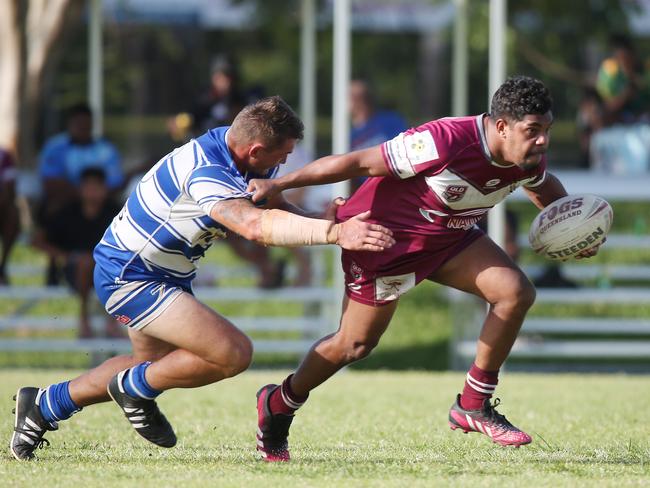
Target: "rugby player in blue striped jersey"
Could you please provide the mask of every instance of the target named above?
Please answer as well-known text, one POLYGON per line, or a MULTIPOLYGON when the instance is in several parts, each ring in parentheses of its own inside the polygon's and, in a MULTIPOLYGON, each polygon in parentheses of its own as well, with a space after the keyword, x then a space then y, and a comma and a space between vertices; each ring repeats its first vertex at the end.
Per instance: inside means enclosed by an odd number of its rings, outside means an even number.
POLYGON ((196 299, 190 290, 197 263, 214 240, 231 231, 260 244, 288 246, 335 244, 350 250, 382 251, 394 244, 391 231, 380 225, 367 223, 368 210, 339 225, 328 219, 309 218, 279 197, 271 199, 261 208, 252 203, 252 193, 245 191, 251 178, 272 178, 303 134, 303 124, 286 102, 276 96, 261 100, 244 108, 229 127, 216 128, 165 155, 142 179, 95 249, 95 289, 108 313, 127 326, 133 354, 114 357, 79 377, 43 388, 21 387, 16 395, 15 426, 10 448, 15 458, 21 460, 32 459, 34 450, 43 445, 45 432, 58 429, 58 423, 87 406, 113 399, 135 429, 144 438, 162 447, 173 447, 177 438, 170 424, 158 408, 155 398, 167 389, 200 387, 239 374, 249 366, 252 354, 251 341, 228 320, 196 299))

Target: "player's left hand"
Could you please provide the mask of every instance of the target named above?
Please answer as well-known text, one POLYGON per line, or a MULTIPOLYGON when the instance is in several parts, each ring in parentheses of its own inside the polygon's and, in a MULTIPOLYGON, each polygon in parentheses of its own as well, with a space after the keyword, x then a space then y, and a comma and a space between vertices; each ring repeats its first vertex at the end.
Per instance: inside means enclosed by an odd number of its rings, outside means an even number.
POLYGON ((378 252, 391 247, 396 243, 391 230, 379 224, 373 224, 365 221, 370 217, 370 210, 357 215, 342 223, 334 225, 338 228, 338 233, 336 243, 341 247, 348 250, 359 251, 371 251, 378 252))
POLYGON ((252 179, 248 185, 246 191, 253 193, 252 199, 253 203, 256 203, 274 196, 281 192, 282 189, 277 184, 275 181, 267 179, 252 179))
POLYGON ((590 258, 594 256, 598 253, 600 246, 605 243, 606 239, 606 237, 602 242, 602 243, 598 245, 583 251, 575 256, 575 259, 579 259, 590 258))

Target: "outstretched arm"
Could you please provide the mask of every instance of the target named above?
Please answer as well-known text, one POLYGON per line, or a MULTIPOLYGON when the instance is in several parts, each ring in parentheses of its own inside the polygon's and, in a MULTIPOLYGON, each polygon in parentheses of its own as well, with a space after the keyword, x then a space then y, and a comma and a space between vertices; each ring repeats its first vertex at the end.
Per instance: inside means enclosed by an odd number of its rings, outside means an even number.
POLYGON ((270 209, 277 209, 286 211, 300 216, 307 217, 318 218, 321 216, 314 213, 309 212, 298 206, 286 200, 282 193, 280 193, 268 199, 268 203, 263 207, 270 209))
POLYGON ((371 212, 365 212, 339 224, 326 220, 308 218, 278 209, 268 210, 259 209, 246 199, 239 198, 217 202, 209 213, 213 219, 247 239, 266 245, 293 247, 305 245, 336 244, 348 250, 381 251, 392 246, 395 242, 390 230, 378 224, 372 224, 365 221, 371 212))
POLYGON ((542 209, 554 201, 567 195, 567 192, 562 184, 557 177, 547 172, 544 182, 537 187, 529 188, 524 188, 530 200, 540 209, 542 209))
POLYGON ((306 165, 301 169, 272 180, 259 180, 255 179, 250 181, 247 191, 254 192, 253 201, 256 202, 274 195, 286 189, 314 185, 331 183, 348 180, 352 178, 363 176, 388 176, 389 171, 384 162, 381 150, 381 144, 370 148, 339 155, 326 156, 306 165))

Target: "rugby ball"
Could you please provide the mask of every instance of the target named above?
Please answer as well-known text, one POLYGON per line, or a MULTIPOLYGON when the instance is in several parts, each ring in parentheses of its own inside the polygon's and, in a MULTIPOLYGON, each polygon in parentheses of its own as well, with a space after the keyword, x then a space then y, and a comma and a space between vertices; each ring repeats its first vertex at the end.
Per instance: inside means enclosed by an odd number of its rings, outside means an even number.
POLYGON ((558 199, 543 209, 536 217, 530 226, 529 241, 534 252, 551 260, 565 260, 602 243, 606 237, 611 227, 613 219, 613 211, 608 202, 599 196, 588 194, 575 194, 558 199))

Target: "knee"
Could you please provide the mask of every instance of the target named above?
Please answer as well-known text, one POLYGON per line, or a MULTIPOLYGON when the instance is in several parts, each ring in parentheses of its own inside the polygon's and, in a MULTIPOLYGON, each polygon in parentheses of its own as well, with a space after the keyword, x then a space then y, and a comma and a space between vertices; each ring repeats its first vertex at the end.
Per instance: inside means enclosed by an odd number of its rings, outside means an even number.
POLYGON ((354 341, 342 339, 338 341, 337 347, 339 352, 339 356, 344 364, 348 364, 362 359, 368 356, 377 345, 377 341, 372 341, 367 339, 359 341, 354 341))
POLYGON ((253 351, 253 346, 251 340, 246 336, 242 334, 236 340, 232 340, 228 348, 228 352, 226 360, 222 370, 226 377, 230 377, 235 376, 248 369, 252 361, 253 351))
POLYGON ((504 296, 501 301, 514 311, 526 313, 535 302, 536 295, 536 291, 534 286, 526 276, 522 274, 519 274, 508 281, 507 285, 502 288, 505 292, 504 296))

